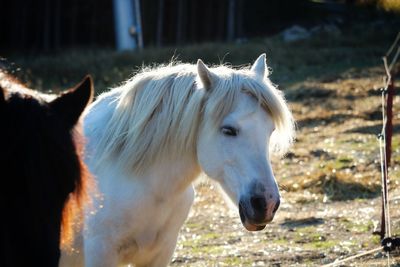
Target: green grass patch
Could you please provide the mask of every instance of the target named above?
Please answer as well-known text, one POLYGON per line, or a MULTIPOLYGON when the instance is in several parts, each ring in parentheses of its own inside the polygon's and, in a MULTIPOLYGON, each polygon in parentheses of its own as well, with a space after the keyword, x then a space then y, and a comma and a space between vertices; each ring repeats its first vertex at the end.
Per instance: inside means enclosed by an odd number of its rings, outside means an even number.
POLYGON ((337 158, 332 160, 326 161, 325 163, 321 164, 319 164, 319 168, 322 170, 327 170, 325 171, 329 172, 333 170, 338 170, 348 168, 352 166, 353 164, 353 158, 352 158, 349 156, 341 156, 337 158))
POLYGON ((224 250, 224 248, 220 246, 206 245, 202 245, 204 246, 194 246, 190 248, 191 253, 196 254, 200 254, 204 255, 205 254, 212 255, 212 254, 216 255, 217 254, 221 254, 224 250))
POLYGON ((347 230, 350 232, 355 233, 372 233, 373 228, 374 226, 372 221, 354 221, 347 218, 341 217, 340 216, 339 221, 345 228, 347 230))
POLYGON ((285 245, 285 246, 291 243, 291 240, 287 238, 277 238, 279 239, 274 239, 273 242, 274 244, 279 245, 285 245))
POLYGON ((221 261, 227 266, 240 266, 238 265, 246 266, 250 266, 253 262, 250 260, 242 257, 236 256, 228 256, 230 257, 226 257, 221 261))
POLYGON ((324 241, 317 241, 311 242, 307 244, 306 243, 306 247, 312 249, 317 250, 315 249, 325 250, 325 251, 333 248, 339 244, 340 242, 336 240, 326 240, 324 241))

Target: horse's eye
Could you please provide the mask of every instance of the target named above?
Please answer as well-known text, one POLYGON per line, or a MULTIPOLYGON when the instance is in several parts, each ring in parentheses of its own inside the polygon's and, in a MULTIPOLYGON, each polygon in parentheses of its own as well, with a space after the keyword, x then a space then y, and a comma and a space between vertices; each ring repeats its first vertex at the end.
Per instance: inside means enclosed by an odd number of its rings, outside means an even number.
POLYGON ((230 136, 237 136, 238 134, 238 130, 235 128, 231 126, 224 126, 221 128, 221 132, 225 135, 230 136))

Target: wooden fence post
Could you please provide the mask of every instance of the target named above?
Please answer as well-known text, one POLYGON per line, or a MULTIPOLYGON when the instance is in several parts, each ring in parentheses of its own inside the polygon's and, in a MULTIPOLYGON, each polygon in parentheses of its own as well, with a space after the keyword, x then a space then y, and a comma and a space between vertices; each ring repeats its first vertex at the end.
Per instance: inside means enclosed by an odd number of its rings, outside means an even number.
POLYGON ((394 79, 395 73, 391 73, 391 78, 390 83, 387 89, 386 102, 386 114, 385 135, 385 147, 386 155, 385 153, 386 161, 386 167, 384 170, 384 179, 383 188, 381 220, 381 227, 380 236, 381 240, 385 237, 386 230, 385 208, 385 204, 384 202, 385 200, 387 205, 388 201, 388 197, 387 193, 388 185, 388 169, 390 165, 392 148, 391 147, 392 143, 393 127, 393 100, 395 89, 394 83, 394 79))

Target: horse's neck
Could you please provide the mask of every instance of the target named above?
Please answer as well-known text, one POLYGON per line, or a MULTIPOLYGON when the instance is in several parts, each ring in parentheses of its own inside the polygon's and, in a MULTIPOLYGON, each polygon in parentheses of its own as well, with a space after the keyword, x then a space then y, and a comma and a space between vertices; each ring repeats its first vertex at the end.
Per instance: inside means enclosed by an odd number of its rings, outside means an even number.
MULTIPOLYGON (((192 153, 191 155, 179 155, 179 158, 166 160, 163 162, 155 162, 149 165, 145 174, 139 175, 132 175, 131 179, 137 179, 139 183, 144 183, 155 190, 160 190, 159 194, 172 194, 184 191, 199 175, 201 170, 195 157, 192 153)), ((121 90, 113 90, 103 95, 89 107, 85 113, 84 124, 84 131, 87 138, 86 151, 86 159, 89 167, 95 164, 91 160, 97 146, 98 142, 106 129, 106 125, 110 119, 117 104, 116 100, 121 93, 121 90)), ((103 166, 111 170, 116 164, 108 162, 103 166)), ((115 173, 123 170, 117 169, 115 173)), ((125 176, 122 172, 120 176, 125 176)))
POLYGON ((84 114, 84 134, 87 138, 87 154, 92 154, 97 146, 98 142, 106 129, 106 125, 111 118, 115 108, 117 104, 116 98, 120 95, 121 91, 117 90, 113 90, 105 94, 99 99, 91 104, 87 109, 84 114))
POLYGON ((153 164, 146 176, 141 178, 148 180, 150 187, 161 191, 157 194, 168 194, 166 195, 174 194, 178 194, 184 192, 199 175, 201 170, 196 160, 189 157, 181 157, 181 159, 172 160, 169 162, 164 162, 153 164))
MULTIPOLYGON (((145 184, 147 188, 159 192, 152 192, 156 195, 164 195, 167 197, 185 191, 199 175, 201 171, 196 158, 192 150, 190 155, 179 155, 179 158, 172 159, 170 158, 162 162, 158 161, 149 164, 145 174, 137 175, 133 174, 128 178, 122 169, 115 169, 118 164, 109 162, 105 162, 103 166, 113 173, 119 173, 121 177, 137 180, 137 182, 145 184)), ((91 160, 96 160, 90 156, 94 154, 98 143, 104 133, 107 129, 106 126, 112 116, 117 104, 117 100, 123 90, 116 89, 104 94, 89 107, 85 113, 84 117, 84 131, 87 138, 86 151, 86 160, 89 166, 95 165, 91 160)))
POLYGON ((107 192, 109 186, 120 188, 117 190, 131 190, 128 188, 132 188, 133 192, 136 194, 135 190, 140 189, 139 195, 145 194, 148 197, 161 202, 178 198, 184 194, 191 185, 194 180, 199 176, 201 169, 197 163, 191 160, 182 158, 181 160, 176 160, 168 162, 156 162, 148 166, 145 173, 141 174, 129 173, 129 172, 118 167, 117 163, 111 160, 105 163, 94 171, 95 176, 100 180, 98 185, 101 192, 107 192))

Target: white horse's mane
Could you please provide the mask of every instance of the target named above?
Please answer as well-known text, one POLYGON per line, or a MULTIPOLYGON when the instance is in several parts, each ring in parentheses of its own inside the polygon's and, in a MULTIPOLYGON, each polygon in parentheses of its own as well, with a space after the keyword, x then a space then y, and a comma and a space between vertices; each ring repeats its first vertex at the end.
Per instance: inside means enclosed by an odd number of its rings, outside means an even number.
POLYGON ((222 65, 209 69, 217 78, 210 90, 205 90, 197 74, 196 65, 173 63, 152 68, 145 68, 122 85, 114 89, 121 92, 117 100, 117 104, 112 116, 105 127, 96 147, 99 166, 105 160, 113 159, 124 167, 139 173, 144 171, 155 162, 163 158, 174 159, 180 158, 184 155, 192 155, 196 158, 196 145, 198 130, 203 123, 202 118, 208 116, 213 119, 213 123, 208 125, 219 125, 221 120, 232 110, 242 91, 252 95, 265 110, 271 115, 276 127, 271 140, 271 144, 275 151, 285 152, 293 140, 294 128, 293 118, 280 91, 276 89, 267 77, 262 80, 256 77, 254 73, 247 68, 235 69, 222 65))

